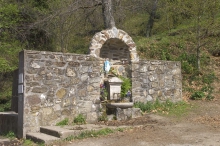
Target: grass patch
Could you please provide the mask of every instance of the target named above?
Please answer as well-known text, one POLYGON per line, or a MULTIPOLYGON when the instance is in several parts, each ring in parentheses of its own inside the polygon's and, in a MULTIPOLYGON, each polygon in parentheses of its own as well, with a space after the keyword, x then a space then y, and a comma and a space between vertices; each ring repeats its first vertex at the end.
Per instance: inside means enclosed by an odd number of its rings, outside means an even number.
POLYGON ((102 129, 97 131, 93 130, 89 131, 85 131, 81 133, 77 136, 70 136, 65 139, 67 141, 72 141, 74 139, 83 139, 93 137, 97 137, 99 136, 106 135, 119 131, 119 132, 123 132, 125 130, 122 128, 118 128, 114 130, 109 128, 104 128, 106 129, 102 129))
POLYGON ((184 101, 174 103, 168 100, 165 102, 159 102, 159 100, 156 100, 156 102, 149 102, 145 103, 139 102, 137 102, 133 105, 137 108, 139 108, 143 111, 141 112, 152 113, 150 112, 155 113, 159 113, 169 115, 174 115, 179 117, 180 116, 186 113, 188 108, 191 106, 185 102, 182 102, 184 101))
POLYGON ((35 143, 32 141, 28 139, 25 139, 22 144, 22 146, 45 146, 45 144, 43 143, 35 143))
POLYGON ((86 122, 85 117, 81 114, 79 114, 76 118, 75 116, 73 123, 76 124, 86 124, 86 122))
POLYGON ((65 119, 57 123, 56 126, 61 126, 68 125, 69 120, 70 119, 66 118, 65 119))

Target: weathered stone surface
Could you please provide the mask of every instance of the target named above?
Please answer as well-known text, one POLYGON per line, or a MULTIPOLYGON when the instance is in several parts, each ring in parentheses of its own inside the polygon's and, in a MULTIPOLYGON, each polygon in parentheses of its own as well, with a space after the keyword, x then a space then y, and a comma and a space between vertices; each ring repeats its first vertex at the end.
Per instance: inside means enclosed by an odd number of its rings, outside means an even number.
POLYGON ((52 80, 45 80, 42 82, 46 85, 55 85, 56 83, 56 81, 52 80))
POLYGON ((151 75, 150 74, 149 79, 151 82, 158 80, 157 79, 156 75, 151 75))
POLYGON ((46 75, 46 80, 51 80, 53 78, 53 74, 51 72, 46 75))
POLYGON ((75 77, 76 75, 75 71, 73 70, 75 69, 67 68, 66 73, 67 76, 70 77, 75 77))
POLYGON ((71 77, 70 82, 75 85, 79 83, 80 83, 81 80, 78 78, 72 78, 71 77))
POLYGON ((40 85, 39 82, 32 82, 28 83, 25 85, 33 87, 34 86, 39 86, 40 85))
POLYGON ((61 105, 59 104, 55 104, 53 108, 54 111, 57 112, 55 111, 60 111, 61 109, 61 105))
POLYGON ((39 96, 37 95, 29 95, 31 96, 27 96, 27 100, 29 105, 32 106, 36 105, 41 103, 41 100, 39 96))
POLYGON ((62 88, 60 89, 56 92, 56 96, 59 98, 64 98, 66 94, 66 89, 62 88))
POLYGON ((133 108, 131 109, 132 111, 132 118, 137 118, 142 116, 142 114, 140 108, 133 108))
POLYGON ((89 85, 88 87, 87 85, 87 91, 90 92, 94 91, 95 88, 93 86, 89 85))
POLYGON ((45 86, 41 86, 43 87, 33 87, 32 92, 35 93, 44 93, 48 91, 48 88, 45 86))
POLYGON ((72 61, 67 64, 70 66, 75 67, 79 67, 81 65, 79 64, 81 63, 72 61))
POLYGON ((98 114, 95 112, 89 112, 88 114, 87 112, 86 121, 89 123, 97 123, 98 119, 98 114))
POLYGON ((27 71, 28 74, 37 74, 40 70, 40 68, 28 68, 27 71))
POLYGON ((68 107, 72 105, 71 99, 69 98, 63 99, 63 100, 62 104, 63 103, 62 107, 68 107))
POLYGON ((88 73, 85 73, 81 75, 81 80, 82 82, 87 81, 88 81, 89 78, 88 73))
POLYGON ((154 65, 159 65, 164 64, 160 61, 152 61, 151 64, 154 65))
POLYGON ((177 69, 172 70, 172 74, 175 75, 180 75, 181 73, 181 69, 179 68, 175 68, 177 69))
POLYGON ((50 66, 53 65, 53 62, 49 60, 47 60, 45 64, 46 66, 50 66))
POLYGON ((149 66, 148 69, 148 71, 153 71, 157 68, 154 66, 149 66))
POLYGON ((87 93, 86 89, 80 89, 82 90, 78 90, 78 96, 81 97, 86 97, 87 93))
MULTIPOLYGON (((40 106, 31 106, 31 112, 34 113, 39 112, 40 108, 40 106)), ((37 100, 38 100, 38 99, 37 98, 37 100)))
POLYGON ((152 82, 150 83, 152 88, 158 88, 159 86, 158 82, 152 82))
POLYGON ((79 110, 80 113, 88 113, 92 111, 92 105, 93 105, 92 101, 86 101, 82 102, 82 103, 78 105, 80 109, 79 110))
POLYGON ((150 96, 151 95, 155 93, 155 90, 154 89, 150 89, 149 92, 150 96))
POLYGON ((62 110, 61 114, 66 116, 70 116, 71 114, 70 110, 66 109, 62 110))
POLYGON ((51 59, 55 59, 55 55, 51 55, 49 56, 51 59))
POLYGON ((96 83, 101 81, 101 78, 99 77, 95 77, 97 78, 91 78, 89 81, 89 83, 96 83))
POLYGON ((63 67, 67 64, 64 62, 55 62, 54 65, 58 67, 63 67))
POLYGON ((153 101, 153 99, 149 94, 146 99, 148 101, 153 101))

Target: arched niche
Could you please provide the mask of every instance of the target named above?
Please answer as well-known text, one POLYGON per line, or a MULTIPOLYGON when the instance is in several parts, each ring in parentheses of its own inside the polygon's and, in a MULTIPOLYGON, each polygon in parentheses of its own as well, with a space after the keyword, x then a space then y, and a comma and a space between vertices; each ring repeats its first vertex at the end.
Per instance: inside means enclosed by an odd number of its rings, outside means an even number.
POLYGON ((104 58, 109 58, 113 60, 120 60, 125 58, 128 59, 129 62, 137 62, 139 61, 139 57, 137 56, 136 47, 135 43, 134 42, 130 36, 124 31, 116 28, 116 27, 111 28, 113 29, 107 29, 97 33, 93 36, 89 49, 90 55, 97 57, 104 58), (118 56, 119 54, 119 58, 118 56))
POLYGON ((102 46, 100 50, 100 52, 99 57, 104 58, 108 58, 110 60, 119 60, 130 61, 131 59, 130 60, 130 55, 129 46, 125 43, 119 39, 117 38, 111 38, 107 40, 106 41, 102 46))

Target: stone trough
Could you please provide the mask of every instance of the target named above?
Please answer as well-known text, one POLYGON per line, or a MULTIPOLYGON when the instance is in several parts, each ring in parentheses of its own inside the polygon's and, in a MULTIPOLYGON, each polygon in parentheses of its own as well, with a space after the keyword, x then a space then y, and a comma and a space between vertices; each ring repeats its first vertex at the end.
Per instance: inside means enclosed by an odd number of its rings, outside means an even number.
POLYGON ((124 102, 126 103, 120 102, 122 103, 107 103, 106 106, 108 108, 114 108, 112 109, 117 108, 125 109, 128 108, 132 108, 134 104, 132 103, 134 102, 124 102))

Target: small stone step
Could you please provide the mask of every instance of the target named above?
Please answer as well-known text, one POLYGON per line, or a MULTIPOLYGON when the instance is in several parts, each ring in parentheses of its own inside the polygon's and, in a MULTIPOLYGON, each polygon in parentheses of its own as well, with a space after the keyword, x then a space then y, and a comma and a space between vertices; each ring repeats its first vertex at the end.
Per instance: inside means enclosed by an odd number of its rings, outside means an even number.
POLYGON ((44 127, 40 127, 40 132, 43 133, 57 137, 63 139, 67 138, 69 136, 75 136, 81 133, 81 130, 72 130, 64 128, 62 128, 58 126, 42 126, 44 127))
POLYGON ((35 142, 36 143, 42 143, 49 144, 55 141, 59 140, 61 139, 50 135, 49 135, 42 133, 27 133, 26 135, 26 139, 29 139, 35 142))

